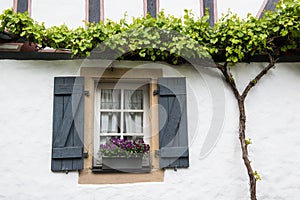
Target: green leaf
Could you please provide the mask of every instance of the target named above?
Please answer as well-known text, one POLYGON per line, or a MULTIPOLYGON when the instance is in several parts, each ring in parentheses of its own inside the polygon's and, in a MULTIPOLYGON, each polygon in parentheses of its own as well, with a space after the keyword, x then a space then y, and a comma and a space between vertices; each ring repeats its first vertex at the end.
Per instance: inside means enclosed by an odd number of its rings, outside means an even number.
POLYGON ((257 181, 258 180, 262 180, 261 177, 257 171, 254 171, 254 175, 257 181))
POLYGON ((247 145, 252 144, 251 139, 251 138, 247 139, 245 141, 247 145))

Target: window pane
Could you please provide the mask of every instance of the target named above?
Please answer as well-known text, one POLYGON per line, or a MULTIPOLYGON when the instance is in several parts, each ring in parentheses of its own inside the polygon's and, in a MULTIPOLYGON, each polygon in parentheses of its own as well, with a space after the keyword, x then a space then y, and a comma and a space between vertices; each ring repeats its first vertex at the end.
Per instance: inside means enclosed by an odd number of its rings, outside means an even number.
POLYGON ((120 90, 106 89, 102 89, 101 92, 101 109, 120 109, 120 106, 121 94, 120 90))
POLYGON ((120 133, 120 113, 114 112, 101 112, 100 117, 100 132, 103 133, 120 133))
POLYGON ((127 112, 125 113, 124 114, 124 133, 143 133, 143 113, 127 112))
POLYGON ((125 109, 143 109, 143 91, 141 90, 125 90, 124 93, 124 105, 125 109))

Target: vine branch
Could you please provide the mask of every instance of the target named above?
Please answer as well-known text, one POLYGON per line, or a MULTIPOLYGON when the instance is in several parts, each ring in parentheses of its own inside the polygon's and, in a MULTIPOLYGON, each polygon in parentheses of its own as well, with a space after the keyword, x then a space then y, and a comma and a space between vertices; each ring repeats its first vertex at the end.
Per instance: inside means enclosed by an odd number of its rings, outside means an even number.
POLYGON ((246 120, 245 103, 245 99, 250 90, 258 83, 265 74, 267 74, 270 69, 273 68, 278 59, 274 59, 270 53, 269 56, 269 64, 258 73, 256 77, 248 83, 242 93, 239 92, 236 86, 235 80, 234 79, 228 68, 228 64, 226 61, 223 65, 221 64, 217 64, 217 68, 221 71, 224 77, 226 82, 230 87, 235 96, 236 99, 238 104, 239 114, 239 139, 241 147, 242 153, 242 157, 243 161, 248 173, 250 185, 250 192, 251 200, 257 200, 256 193, 256 184, 257 180, 256 175, 252 167, 251 162, 249 159, 248 154, 248 144, 246 141, 246 120))
POLYGON ((258 82, 270 69, 274 67, 275 63, 277 62, 279 58, 275 59, 273 58, 271 54, 268 54, 269 58, 269 64, 257 75, 254 79, 250 81, 244 90, 242 94, 242 98, 246 98, 249 92, 258 82))

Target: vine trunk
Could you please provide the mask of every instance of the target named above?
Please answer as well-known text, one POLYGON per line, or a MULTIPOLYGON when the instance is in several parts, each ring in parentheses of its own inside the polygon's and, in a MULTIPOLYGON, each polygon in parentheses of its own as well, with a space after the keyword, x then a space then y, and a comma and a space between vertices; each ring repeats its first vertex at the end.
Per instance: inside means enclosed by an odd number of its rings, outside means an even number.
POLYGON ((240 93, 236 86, 235 80, 234 79, 228 68, 227 64, 228 64, 226 61, 224 65, 218 64, 217 63, 217 68, 221 71, 224 77, 226 82, 230 87, 237 101, 239 112, 239 139, 241 147, 242 153, 242 158, 244 162, 245 167, 246 167, 249 178, 250 186, 250 194, 251 200, 257 200, 256 193, 256 184, 257 180, 256 175, 253 169, 250 161, 248 157, 248 144, 246 140, 246 117, 245 104, 245 100, 249 92, 268 71, 272 68, 273 68, 277 60, 278 59, 275 60, 269 53, 269 60, 270 60, 268 65, 260 71, 260 72, 254 79, 249 82, 245 88, 242 93, 240 93))

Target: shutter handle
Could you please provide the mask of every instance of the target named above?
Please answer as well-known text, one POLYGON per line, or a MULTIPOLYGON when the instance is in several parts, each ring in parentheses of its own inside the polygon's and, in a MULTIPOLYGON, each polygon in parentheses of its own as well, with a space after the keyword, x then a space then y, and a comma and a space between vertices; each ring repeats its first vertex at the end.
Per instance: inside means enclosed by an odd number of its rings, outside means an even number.
POLYGON ((176 173, 177 171, 177 165, 175 165, 174 170, 176 173))
POLYGON ((69 172, 68 168, 67 167, 65 173, 68 174, 69 172))

